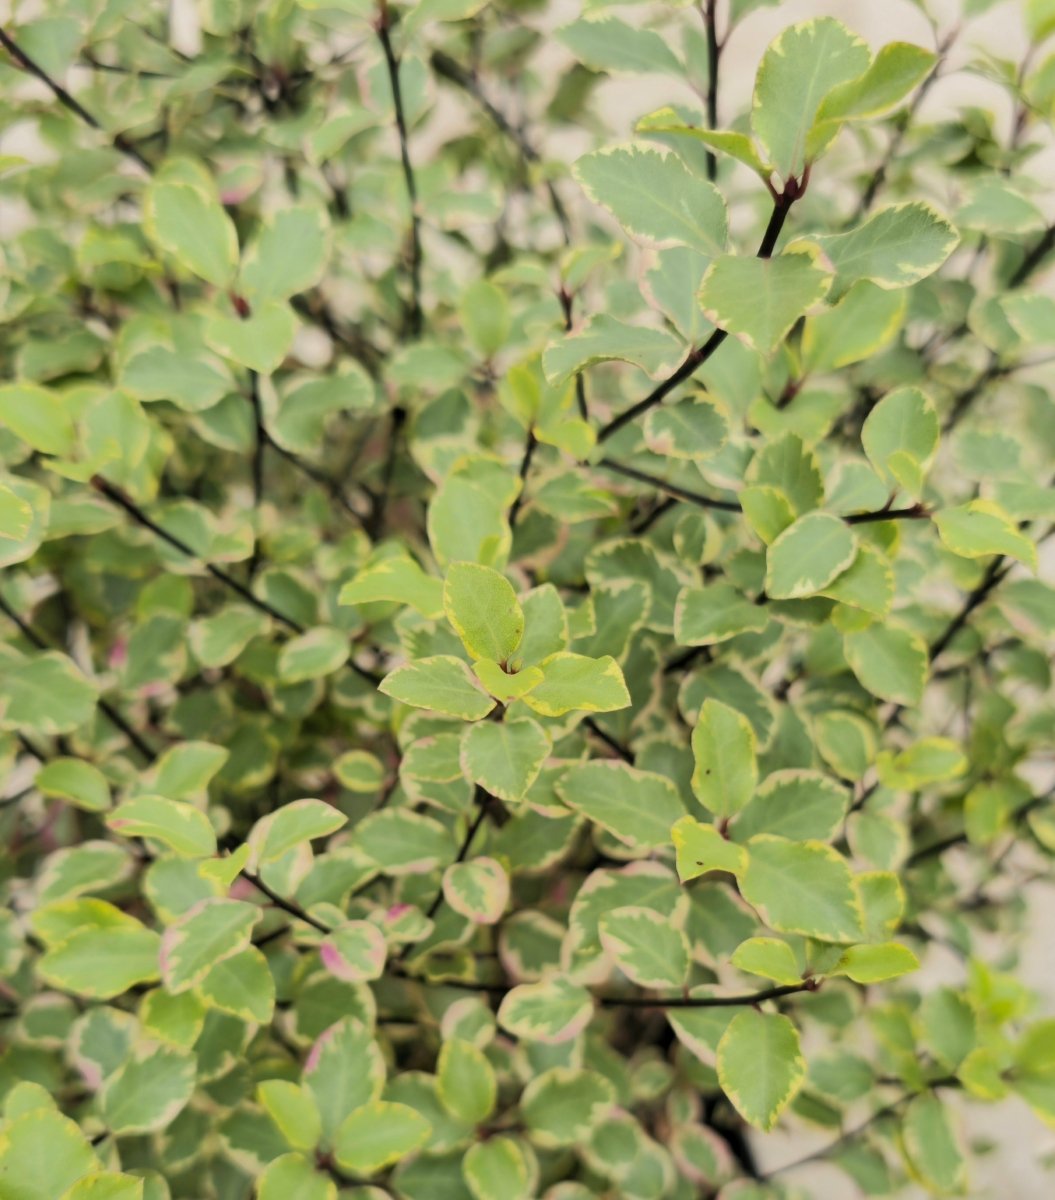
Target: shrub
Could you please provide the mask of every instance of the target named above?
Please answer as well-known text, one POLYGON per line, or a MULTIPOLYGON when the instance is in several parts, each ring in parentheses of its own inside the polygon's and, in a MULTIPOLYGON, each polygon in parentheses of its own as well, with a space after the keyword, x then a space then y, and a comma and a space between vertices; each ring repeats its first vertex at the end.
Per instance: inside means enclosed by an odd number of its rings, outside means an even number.
MULTIPOLYGON (((1007 62, 935 28, 933 45, 869 45, 831 17, 790 26, 764 49, 757 1, 624 7, 596 2, 564 26, 537 1, 201 0, 199 47, 170 35, 167 4, 54 2, 41 18, 6 27, 0 96, 9 138, 0 180, 10 233, 3 251, 0 721, 5 769, 0 1195, 5 1200, 369 1200, 780 1197, 816 1159, 838 1164, 863 1194, 886 1194, 912 1179, 941 1194, 966 1187, 959 1110, 1014 1095, 1055 1121, 1055 1028, 1015 970, 1028 886, 1055 850, 1050 799, 1052 588, 1037 577, 1038 545, 1052 529, 1055 415, 1048 387, 1055 304, 1038 286, 1055 242, 1028 171, 1055 109, 1055 56, 1007 62), (980 106, 928 123, 924 100, 953 57, 1014 110, 1011 132, 980 106), (729 35, 759 65, 749 112, 722 100, 729 35), (646 76, 665 106, 643 101, 632 130, 604 116, 646 76), (778 1124, 821 1147, 796 1160, 764 1136, 778 1124), (552 148, 587 133, 589 148, 569 169, 552 148)), ((1036 44, 1055 31, 1050 3, 1015 6, 1036 44)))

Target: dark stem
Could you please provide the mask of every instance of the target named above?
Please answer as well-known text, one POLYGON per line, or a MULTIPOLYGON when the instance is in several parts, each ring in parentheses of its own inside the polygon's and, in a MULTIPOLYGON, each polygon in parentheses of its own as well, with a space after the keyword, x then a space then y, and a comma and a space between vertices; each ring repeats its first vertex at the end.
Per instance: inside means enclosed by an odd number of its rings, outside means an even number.
POLYGON ((515 528, 519 512, 526 498, 526 484, 537 442, 533 429, 529 429, 518 474, 521 485, 520 490, 512 502, 509 513, 508 520, 511 530, 515 528))
POLYGON ((251 466, 253 495, 253 504, 255 521, 253 551, 248 564, 248 575, 251 580, 256 573, 260 560, 261 506, 264 494, 264 452, 268 439, 263 420, 258 373, 254 370, 249 370, 250 400, 253 408, 255 437, 251 466))
POLYGON ((947 54, 958 34, 959 29, 953 29, 938 46, 939 59, 931 72, 921 84, 907 109, 899 116, 886 152, 866 184, 856 208, 847 225, 854 225, 868 212, 885 182, 890 167, 899 154, 904 138, 927 94, 939 77, 942 58, 947 54))
POLYGON ((409 155, 409 139, 399 75, 400 60, 394 50, 390 34, 391 18, 387 0, 380 0, 379 15, 375 26, 384 54, 392 95, 405 185, 410 208, 410 272, 411 296, 408 311, 408 331, 414 339, 421 335, 423 324, 423 314, 421 300, 421 273, 423 257, 420 234, 420 219, 418 211, 418 195, 415 175, 409 155))
POLYGON ((250 883, 259 891, 268 898, 271 903, 289 915, 311 926, 321 933, 327 934, 332 932, 331 927, 311 915, 298 904, 283 897, 272 889, 260 876, 247 870, 241 870, 240 875, 250 883))
POLYGON ((708 496, 682 487, 618 461, 605 457, 595 465, 610 471, 649 485, 679 500, 695 504, 701 507, 739 513, 741 509, 739 503, 708 496))
POLYGON ((609 734, 591 717, 587 716, 583 719, 582 723, 592 734, 613 751, 621 759, 632 766, 635 760, 632 752, 615 738, 609 734))
MULTIPOLYGON (((20 65, 47 86, 60 103, 90 127, 103 133, 107 132, 97 118, 86 109, 63 87, 29 56, 23 51, 4 29, 0 26, 0 43, 20 65)), ((152 165, 133 144, 120 133, 111 137, 114 147, 135 161, 148 172, 154 171, 152 165)))
POLYGON ((805 981, 800 984, 779 986, 752 993, 728 996, 657 998, 601 995, 595 997, 598 1003, 606 1007, 700 1008, 749 1006, 790 995, 818 989, 815 981, 805 981))
POLYGON ((965 625, 973 612, 982 604, 1003 579, 1009 569, 1005 565, 1005 557, 1001 555, 993 559, 978 585, 969 593, 960 609, 948 624, 944 630, 931 644, 928 651, 931 664, 944 652, 955 637, 965 625))
MULTIPOLYGON (((514 145, 527 166, 541 163, 541 155, 520 129, 487 97, 474 74, 441 51, 435 51, 430 58, 430 64, 437 75, 449 81, 472 97, 492 122, 514 145)), ((571 226, 567 212, 553 182, 547 179, 544 184, 552 210, 561 230, 562 240, 566 246, 571 243, 571 226)))
POLYGON ((1042 263, 1055 246, 1055 223, 1046 229, 1040 238, 1027 253, 1018 267, 1009 279, 1007 286, 1012 289, 1016 288, 1022 285, 1042 263))
MULTIPOLYGON (((562 286, 558 295, 564 317, 564 329, 566 333, 570 333, 573 327, 573 313, 574 295, 562 286)), ((585 389, 585 380, 583 372, 579 372, 576 376, 575 383, 576 402, 581 419, 588 422, 589 415, 585 389)))
MULTIPOLYGON (((601 428, 597 436, 598 443, 603 442, 663 400, 668 393, 692 376, 718 349, 728 336, 726 331, 716 327, 704 343, 692 349, 678 368, 640 401, 614 418, 601 428)), ((804 192, 809 180, 805 174, 802 180, 789 180, 783 192, 776 196, 771 214, 756 254, 760 258, 771 257, 792 205, 804 192)))
MULTIPOLYGON (((455 858, 450 865, 454 865, 465 860, 478 832, 487 816, 487 808, 484 802, 483 788, 477 787, 475 797, 475 801, 478 810, 468 828, 455 858)), ((444 900, 444 893, 442 883, 425 914, 426 918, 432 919, 441 906, 444 900)))
POLYGON ((406 410, 399 404, 391 409, 388 447, 383 467, 380 491, 373 497, 371 515, 367 525, 367 531, 372 540, 376 541, 384 531, 386 514, 391 495, 391 487, 395 469, 397 449, 401 430, 406 420, 406 410))
MULTIPOLYGON (((708 58, 708 83, 706 99, 708 125, 711 130, 717 129, 718 121, 718 86, 720 54, 722 48, 717 36, 717 0, 704 0, 703 14, 705 23, 708 58)), ((717 176, 717 155, 709 150, 706 157, 708 178, 713 182, 717 176)))
MULTIPOLYGON (((97 706, 107 719, 120 731, 148 762, 152 762, 155 757, 154 751, 139 732, 127 722, 118 709, 102 697, 97 700, 97 706)), ((0 594, 0 610, 15 624, 26 639, 36 648, 42 650, 56 649, 35 631, 8 603, 0 594)))

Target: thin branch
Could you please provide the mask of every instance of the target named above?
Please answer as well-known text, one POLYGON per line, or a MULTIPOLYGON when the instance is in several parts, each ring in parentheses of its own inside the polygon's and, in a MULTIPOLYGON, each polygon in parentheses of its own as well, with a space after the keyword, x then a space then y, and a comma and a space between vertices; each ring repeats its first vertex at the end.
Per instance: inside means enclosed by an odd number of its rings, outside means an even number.
MULTIPOLYGON (((455 858, 450 865, 454 865, 463 862, 467 856, 479 830, 487 816, 487 810, 482 794, 484 789, 477 787, 475 799, 478 809, 477 813, 469 826, 455 858)), ((426 918, 430 919, 434 917, 444 901, 444 892, 442 883, 429 907, 425 912, 426 918)))
POLYGON ((868 212, 885 182, 890 167, 898 157, 903 141, 928 93, 939 77, 943 59, 951 48, 960 31, 955 27, 937 47, 938 60, 932 71, 920 85, 910 104, 897 118, 894 131, 884 155, 870 177, 863 191, 859 202, 848 224, 855 224, 868 212))
MULTIPOLYGON (((151 518, 129 497, 121 490, 98 475, 90 480, 96 490, 127 513, 134 521, 186 556, 200 562, 204 569, 217 580, 236 593, 253 607, 271 617, 287 628, 298 634, 305 633, 305 628, 302 624, 255 595, 247 586, 221 568, 203 560, 190 545, 161 526, 151 518)), ((350 655, 348 662, 351 668, 363 678, 375 685, 380 682, 380 677, 373 672, 360 666, 350 655)))
POLYGON ((421 274, 423 259, 416 178, 409 154, 409 139, 399 72, 400 60, 396 54, 390 36, 391 16, 387 0, 379 0, 379 10, 375 28, 384 53, 392 95, 404 180, 410 208, 410 272, 411 296, 408 311, 408 330, 413 338, 421 335, 423 324, 423 314, 421 298, 421 274))
POLYGON ((529 428, 525 445, 524 453, 519 467, 518 476, 521 486, 510 507, 508 521, 511 530, 515 528, 519 513, 526 497, 526 484, 535 450, 538 444, 533 428, 529 428))
POLYGON ((627 997, 606 994, 596 995, 595 999, 602 1007, 648 1007, 668 1009, 675 1008, 705 1008, 751 1006, 775 999, 799 993, 816 991, 819 985, 813 980, 805 980, 801 984, 777 986, 752 993, 724 996, 692 997, 685 996, 669 998, 627 997))
POLYGON ((615 738, 609 734, 598 724, 594 718, 587 716, 582 721, 583 726, 587 729, 599 740, 609 748, 621 759, 629 764, 633 765, 635 758, 632 752, 615 738))
POLYGON ((92 128, 109 136, 115 148, 138 163, 148 173, 153 171, 152 165, 142 154, 135 145, 121 134, 109 135, 97 118, 91 113, 33 59, 22 50, 4 28, 0 25, 0 43, 23 68, 43 83, 63 106, 92 128))
POLYGON ((738 513, 742 511, 739 503, 709 496, 680 486, 618 461, 606 457, 599 460, 595 465, 610 471, 649 485, 677 499, 691 503, 700 507, 738 513))
POLYGON ((260 562, 260 535, 261 515, 260 511, 264 494, 264 451, 268 440, 263 420, 258 373, 251 369, 249 375, 250 400, 253 409, 255 434, 251 468, 253 493, 254 525, 254 537, 253 550, 248 565, 248 573, 250 580, 254 577, 260 562))
MULTIPOLYGON (((558 294, 564 318, 564 329, 566 333, 570 333, 573 327, 573 315, 574 295, 562 286, 558 294)), ((586 397, 584 373, 580 371, 576 376, 575 383, 576 402, 579 413, 582 420, 588 422, 589 418, 588 406, 586 397)))
MULTIPOLYGON (((916 850, 906 858, 903 865, 907 867, 919 865, 919 863, 940 855, 950 848, 968 843, 969 839, 967 831, 962 831, 916 850)), ((1046 804, 1051 799, 1052 791, 1043 795, 1031 798, 1009 814, 1010 824, 1017 824, 1032 812, 1046 804)))
POLYGON ((295 902, 285 898, 275 891, 258 875, 250 871, 243 869, 239 874, 272 902, 271 903, 289 915, 311 926, 321 933, 326 934, 332 932, 331 927, 313 916, 295 902))
MULTIPOLYGON (((728 335, 726 331, 717 327, 702 344, 692 348, 679 367, 669 376, 654 387, 647 396, 618 415, 601 428, 597 436, 598 443, 604 442, 624 427, 662 401, 669 392, 688 379, 717 351, 728 335)), ((809 179, 805 173, 802 180, 789 180, 783 191, 775 196, 772 211, 756 255, 759 259, 771 256, 792 205, 805 191, 809 179)))
POLYGON ((1016 270, 1008 280, 1007 288, 1014 289, 1022 285, 1045 260, 1047 256, 1055 247, 1055 223, 1047 228, 1033 247, 1029 250, 1016 270))
POLYGON ((377 540, 384 531, 385 520, 391 493, 391 488, 396 462, 396 454, 401 430, 406 420, 406 410, 399 404, 391 409, 388 447, 383 467, 380 491, 372 497, 371 514, 366 526, 366 530, 372 540, 377 540))
POLYGON ((911 520, 929 519, 931 515, 928 509, 922 503, 918 503, 901 509, 887 508, 854 514, 843 517, 844 523, 852 525, 902 519, 911 520))
POLYGON ((1006 560, 1004 555, 995 556, 977 586, 968 594, 959 610, 950 621, 942 632, 930 645, 928 649, 929 662, 933 663, 947 648, 955 637, 965 625, 972 614, 988 597, 991 592, 996 588, 1011 568, 1005 566, 1006 560))
MULTIPOLYGON (((704 0, 702 11, 705 25, 708 59, 708 80, 706 100, 708 127, 713 130, 718 128, 718 94, 719 64, 722 47, 717 34, 717 0, 704 0)), ((708 150, 706 156, 708 178, 713 182, 717 176, 717 156, 713 150, 708 150)))
MULTIPOLYGON (((97 706, 107 719, 120 731, 148 762, 152 762, 156 756, 150 745, 136 729, 130 725, 117 708, 104 698, 100 697, 97 701, 97 706)), ((36 648, 42 650, 53 650, 58 648, 51 645, 27 622, 15 611, 2 595, 0 595, 0 610, 15 624, 26 639, 36 648)))
MULTIPOLYGON (((430 64, 437 75, 449 81, 472 97, 496 127, 511 141, 526 164, 536 165, 541 163, 543 157, 520 129, 490 100, 473 74, 442 51, 435 51, 430 58, 430 64)), ((544 184, 554 215, 558 222, 565 246, 571 243, 571 226, 567 212, 552 180, 545 180, 544 184)))

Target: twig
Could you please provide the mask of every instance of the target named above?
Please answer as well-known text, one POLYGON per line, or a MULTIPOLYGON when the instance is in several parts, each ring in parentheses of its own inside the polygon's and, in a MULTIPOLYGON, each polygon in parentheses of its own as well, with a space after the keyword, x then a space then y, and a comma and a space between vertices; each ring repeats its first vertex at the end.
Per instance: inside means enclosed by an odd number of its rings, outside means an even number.
MULTIPOLYGON (((83 122, 102 133, 107 132, 95 116, 91 113, 27 54, 23 51, 4 29, 0 26, 0 43, 21 66, 47 86, 63 106, 73 113, 83 122)), ((147 160, 133 143, 119 133, 111 137, 114 147, 135 161, 148 172, 153 172, 152 164, 147 160)))
POLYGON ((521 486, 510 507, 508 521, 511 529, 515 528, 519 512, 526 498, 526 484, 537 442, 533 428, 529 428, 525 445, 525 449, 520 465, 518 476, 521 486))
MULTIPOLYGON (((98 475, 92 478, 91 483, 101 494, 123 510, 137 523, 186 556, 197 560, 209 574, 235 592, 253 607, 271 617, 287 628, 298 634, 306 632, 302 624, 255 595, 249 588, 227 572, 214 564, 204 561, 190 545, 155 522, 133 501, 121 490, 98 475)), ((362 677, 375 685, 381 681, 379 676, 356 663, 353 657, 349 657, 348 662, 351 668, 362 677)))
MULTIPOLYGON (((516 125, 489 99, 474 75, 442 51, 435 51, 430 58, 430 63, 436 74, 460 88, 473 98, 498 129, 509 138, 526 164, 536 165, 542 162, 540 153, 516 125)), ((555 217, 560 227, 563 242, 567 246, 571 241, 571 226, 567 212, 552 180, 545 180, 544 185, 555 217)))
MULTIPOLYGON (((728 335, 726 330, 716 328, 702 344, 692 348, 681 364, 672 374, 655 386, 647 396, 609 421, 597 434, 598 443, 604 442, 624 427, 662 401, 669 392, 688 379, 717 351, 728 335)), ((759 259, 771 256, 792 205, 804 194, 808 181, 808 167, 801 180, 792 179, 787 182, 783 191, 775 195, 773 208, 756 255, 759 259)))
POLYGON ((320 932, 327 934, 333 931, 331 927, 313 916, 295 902, 285 898, 275 891, 258 875, 244 868, 239 874, 270 900, 277 907, 291 916, 311 926, 320 932))
POLYGON ((680 486, 618 461, 606 457, 599 460, 596 466, 649 485, 677 499, 703 507, 738 513, 742 511, 739 503, 709 496, 680 486))
POLYGON ((410 271, 411 296, 407 314, 409 334, 416 339, 420 335, 424 324, 421 298, 421 274, 423 258, 420 233, 417 184, 409 153, 409 140, 399 73, 400 59, 396 54, 390 36, 391 16, 387 0, 379 0, 379 8, 375 28, 384 53, 392 95, 404 181, 410 208, 410 271))
MULTIPOLYGON (((708 81, 706 99, 708 127, 713 130, 718 127, 718 90, 719 64, 722 47, 717 35, 717 0, 704 0, 701 11, 704 18, 707 45, 708 63, 708 81)), ((708 150, 706 156, 708 178, 713 182, 717 176, 717 154, 712 150, 708 150)))

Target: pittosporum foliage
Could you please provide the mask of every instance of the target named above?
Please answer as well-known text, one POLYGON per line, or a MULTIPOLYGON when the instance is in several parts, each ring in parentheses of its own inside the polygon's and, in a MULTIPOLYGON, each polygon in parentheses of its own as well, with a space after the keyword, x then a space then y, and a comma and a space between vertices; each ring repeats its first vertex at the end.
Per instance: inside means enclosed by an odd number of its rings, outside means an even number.
POLYGON ((827 16, 752 42, 756 2, 586 6, 576 20, 530 0, 200 0, 196 41, 159 0, 51 0, 4 26, 0 440, 0 713, 5 853, 0 938, 1 1200, 587 1200, 751 1199, 810 1194, 802 1160, 771 1153, 765 1131, 811 1132, 806 1158, 841 1166, 848 1190, 887 1195, 914 1181, 942 1195, 969 1189, 959 1110, 1013 1096, 1055 1121, 1055 1028, 1014 970, 1024 885, 1055 853, 1051 795, 1053 590, 1036 572, 1054 514, 1053 299, 1041 288, 1055 229, 1030 165, 1055 113, 1055 7, 1047 0, 1003 5, 1035 46, 1025 64, 999 60, 971 39, 978 0, 923 45, 871 45, 827 16), (1014 113, 1009 128, 981 106, 928 120, 932 84, 958 69, 1014 113), (759 66, 748 112, 722 100, 728 37, 759 66), (632 98, 643 73, 654 98, 630 128, 605 119, 613 87, 632 98))

